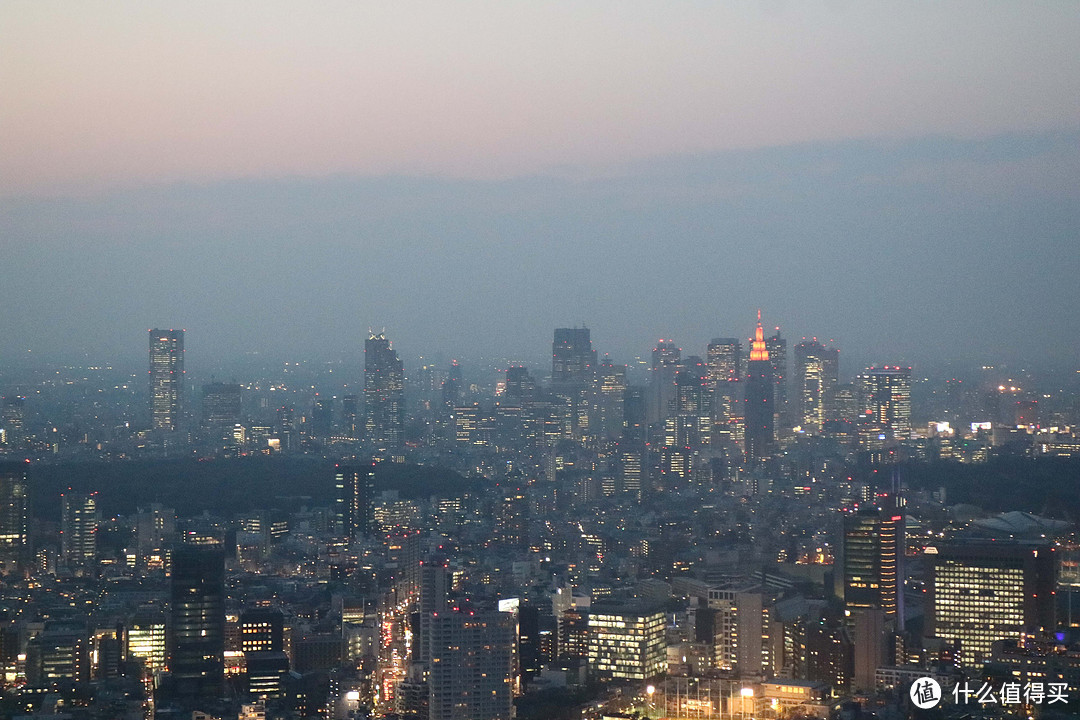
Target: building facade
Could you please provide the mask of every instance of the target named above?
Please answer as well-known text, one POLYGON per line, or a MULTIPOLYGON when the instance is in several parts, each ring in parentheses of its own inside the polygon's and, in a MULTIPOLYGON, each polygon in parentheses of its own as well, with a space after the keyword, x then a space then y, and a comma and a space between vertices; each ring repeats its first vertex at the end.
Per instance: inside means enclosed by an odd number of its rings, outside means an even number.
POLYGON ((220 544, 181 544, 172 550, 170 574, 170 624, 168 630, 169 667, 177 694, 186 696, 217 697, 223 692, 225 629, 225 612, 224 553, 220 544))
POLYGON ((403 364, 384 333, 371 333, 365 343, 365 375, 364 379, 365 419, 365 429, 368 439, 384 449, 398 449, 404 444, 404 379, 403 364))
POLYGON ((901 498, 890 494, 869 503, 864 503, 844 514, 841 554, 842 580, 842 594, 847 610, 879 607, 887 619, 893 621, 900 630, 903 626, 903 594, 906 530, 901 498))
POLYGON ((489 611, 452 611, 432 614, 430 634, 429 715, 429 720, 510 720, 513 716, 513 698, 515 619, 513 613, 489 611))
POLYGON ((665 614, 660 610, 601 604, 593 604, 588 614, 588 657, 590 672, 597 678, 615 680, 643 680, 658 675, 666 670, 665 614))
POLYGON ((1001 541, 954 542, 927 548, 925 552, 933 562, 930 606, 932 610, 928 634, 957 644, 960 661, 964 667, 973 667, 990 660, 993 642, 1000 640, 1019 640, 1021 635, 1053 632, 1055 628, 1055 595, 1058 567, 1057 551, 1052 545, 1001 541))
POLYGON ((181 422, 184 406, 184 330, 171 330, 151 329, 149 333, 149 369, 152 425, 152 429, 170 432, 178 430, 181 422))

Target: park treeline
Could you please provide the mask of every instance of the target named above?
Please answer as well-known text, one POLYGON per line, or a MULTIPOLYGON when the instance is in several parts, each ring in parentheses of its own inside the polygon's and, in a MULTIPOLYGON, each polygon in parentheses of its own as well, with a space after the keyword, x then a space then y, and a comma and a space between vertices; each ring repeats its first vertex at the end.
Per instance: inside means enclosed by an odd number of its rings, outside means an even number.
MULTIPOLYGON (((104 517, 131 513, 152 503, 159 503, 175 509, 179 516, 193 516, 206 512, 226 516, 255 509, 296 511, 302 507, 330 506, 335 498, 334 463, 318 459, 276 456, 200 460, 193 458, 29 465, 27 473, 34 516, 46 518, 59 516, 60 494, 70 488, 77 492, 99 492, 98 505, 104 517)), ((397 490, 401 498, 424 498, 432 496, 457 496, 474 486, 475 482, 447 469, 409 464, 379 463, 376 474, 376 490, 397 490)))
POLYGON ((908 488, 931 491, 945 487, 947 504, 968 504, 978 506, 989 512, 1025 511, 1053 518, 1074 521, 1080 520, 1080 458, 1060 457, 1031 457, 1004 455, 991 457, 986 463, 976 464, 948 461, 903 463, 901 474, 908 488))

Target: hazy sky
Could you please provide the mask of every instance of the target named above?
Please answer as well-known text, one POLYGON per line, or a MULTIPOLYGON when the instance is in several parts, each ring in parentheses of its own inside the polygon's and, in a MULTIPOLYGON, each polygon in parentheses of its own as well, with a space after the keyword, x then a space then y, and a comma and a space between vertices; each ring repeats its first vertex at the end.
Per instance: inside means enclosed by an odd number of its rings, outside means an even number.
POLYGON ((0 12, 0 353, 141 352, 148 326, 185 326, 204 353, 351 351, 368 325, 385 326, 403 352, 541 354, 555 326, 587 322, 600 348, 627 360, 668 335, 698 353, 712 335, 748 335, 755 307, 790 334, 835 337, 849 356, 884 362, 978 355, 1021 357, 1029 346, 1056 362, 1074 362, 1080 353, 1080 57, 1080 15, 1074 2, 524 2, 61 2, 5 0, 0 12))

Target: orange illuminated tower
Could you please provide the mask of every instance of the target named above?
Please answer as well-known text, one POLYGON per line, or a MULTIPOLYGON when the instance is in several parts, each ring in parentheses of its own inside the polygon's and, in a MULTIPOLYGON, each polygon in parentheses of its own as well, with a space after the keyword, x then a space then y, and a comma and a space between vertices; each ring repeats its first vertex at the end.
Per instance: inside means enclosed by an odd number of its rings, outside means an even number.
POLYGON ((771 454, 775 438, 774 401, 774 384, 773 369, 763 331, 759 309, 755 337, 752 342, 746 377, 745 414, 745 449, 747 459, 752 461, 763 458, 771 454))

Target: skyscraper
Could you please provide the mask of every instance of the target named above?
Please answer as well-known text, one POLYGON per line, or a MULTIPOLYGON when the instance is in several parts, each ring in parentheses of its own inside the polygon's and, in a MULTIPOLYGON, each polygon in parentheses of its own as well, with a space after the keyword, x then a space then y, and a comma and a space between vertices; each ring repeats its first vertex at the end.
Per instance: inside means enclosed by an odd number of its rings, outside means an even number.
POLYGON ((739 389, 742 376, 742 346, 740 341, 735 338, 715 338, 707 345, 707 357, 708 371, 714 395, 713 422, 721 428, 726 434, 730 434, 731 426, 741 414, 737 406, 740 393, 739 389))
POLYGON ((367 536, 371 531, 371 522, 373 508, 375 463, 364 465, 340 465, 335 468, 335 486, 337 494, 335 502, 335 523, 340 537, 351 538, 358 534, 367 536))
POLYGON ((522 403, 534 399, 536 395, 536 383, 525 366, 515 365, 507 368, 505 379, 505 398, 511 402, 522 403))
POLYGON ((709 376, 708 369, 704 361, 699 356, 689 356, 677 366, 674 382, 675 390, 673 409, 675 415, 711 416, 713 391, 709 376))
POLYGON ((369 439, 379 446, 389 449, 399 449, 404 443, 404 404, 403 365, 392 345, 383 333, 371 333, 365 344, 365 429, 369 439))
POLYGON ((617 438, 622 434, 624 417, 624 397, 626 389, 626 365, 616 365, 606 356, 597 370, 596 417, 590 424, 596 435, 611 439, 617 438))
POLYGON ((430 635, 429 720, 510 720, 513 716, 513 687, 515 620, 513 613, 485 611, 452 611, 433 614, 430 635))
POLYGON ((649 381, 647 404, 647 424, 652 424, 665 419, 672 414, 675 392, 674 381, 681 355, 681 348, 677 347, 673 341, 660 339, 652 354, 652 363, 649 381))
POLYGON ((11 446, 17 445, 24 437, 25 406, 26 398, 22 396, 4 397, 0 409, 0 444, 11 446))
POLYGON ((898 439, 909 437, 911 432, 911 367, 887 366, 869 368, 857 377, 857 383, 860 390, 862 409, 869 423, 880 426, 884 430, 891 432, 891 436, 898 439))
POLYGON ((775 334, 765 340, 773 373, 774 391, 774 403, 776 412, 781 413, 786 410, 788 397, 787 390, 788 383, 787 340, 780 336, 780 327, 775 327, 775 334))
POLYGON ((593 432, 589 425, 592 393, 598 355, 591 345, 590 331, 586 328, 559 328, 554 331, 552 350, 552 394, 563 402, 569 415, 567 428, 570 438, 580 440, 593 432))
POLYGON ((319 438, 329 438, 333 429, 333 425, 335 397, 317 393, 313 401, 311 420, 311 434, 319 438))
POLYGON ((465 396, 465 389, 462 369, 460 364, 455 358, 451 362, 441 387, 443 407, 449 411, 455 407, 463 403, 465 396))
POLYGON ((182 418, 184 394, 184 331, 152 329, 149 332, 149 367, 152 425, 153 430, 172 431, 178 430, 182 418))
POLYGON ((240 385, 235 383, 228 383, 212 382, 202 386, 203 400, 203 421, 205 425, 231 427, 241 421, 242 403, 242 389, 240 385))
POLYGON ((177 694, 187 696, 219 697, 223 691, 225 628, 225 614, 224 555, 221 544, 182 544, 173 549, 171 560, 170 606, 171 620, 168 632, 169 665, 177 694))
POLYGON ((61 554, 65 563, 70 567, 75 567, 91 565, 96 561, 98 520, 97 502, 97 493, 75 493, 69 489, 61 498, 62 511, 61 522, 61 554))
POLYGON ((2 463, 0 467, 0 572, 6 575, 17 571, 27 558, 29 547, 28 536, 29 494, 25 463, 2 463))
POLYGON ((747 459, 752 461, 768 456, 772 451, 775 440, 774 391, 773 368, 764 337, 759 310, 755 337, 752 343, 746 378, 745 413, 745 450, 747 459))
POLYGON ((357 425, 356 421, 358 406, 358 396, 351 394, 342 397, 342 431, 344 435, 350 438, 357 438, 357 425))
POLYGON ((597 353, 592 347, 589 328, 557 328, 554 332, 554 338, 552 348, 552 383, 577 382, 582 383, 591 381, 593 372, 597 363, 597 353))
POLYGON ((974 667, 990 659, 992 642, 1005 639, 1018 640, 1021 635, 1053 632, 1055 625, 1055 595, 1058 566, 1055 548, 1048 544, 1038 544, 980 541, 956 541, 926 549, 926 556, 933 562, 929 635, 958 643, 961 663, 966 667, 974 667))
POLYGON ((862 504, 855 511, 845 514, 843 519, 842 560, 843 599, 848 609, 878 607, 888 620, 894 620, 899 630, 903 628, 904 561, 906 545, 906 534, 902 498, 891 493, 875 502, 862 504))
POLYGON ((796 421, 808 430, 819 431, 826 419, 834 419, 830 406, 833 400, 838 380, 839 351, 834 348, 827 348, 815 338, 801 342, 795 347, 794 394, 796 421))
POLYGON ((717 386, 721 383, 738 381, 741 376, 741 359, 742 349, 741 342, 735 338, 715 338, 707 345, 707 360, 710 380, 717 386))

